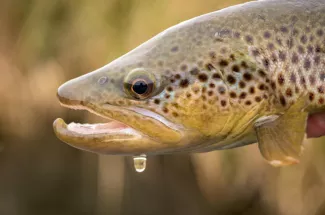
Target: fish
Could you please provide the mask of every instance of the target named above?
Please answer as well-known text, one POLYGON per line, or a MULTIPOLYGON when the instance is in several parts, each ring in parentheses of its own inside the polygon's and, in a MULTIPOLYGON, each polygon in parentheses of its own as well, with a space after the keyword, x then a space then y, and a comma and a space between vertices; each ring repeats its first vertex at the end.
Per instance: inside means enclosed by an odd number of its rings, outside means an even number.
POLYGON ((298 163, 302 155, 308 114, 325 111, 325 0, 261 0, 244 3, 199 16, 170 27, 117 59, 94 71, 71 80, 60 86, 57 92, 58 100, 62 106, 72 109, 88 111, 106 119, 107 123, 93 124, 67 123, 59 117, 53 124, 55 134, 62 141, 76 148, 98 154, 132 156, 137 157, 141 169, 145 163, 145 156, 182 153, 202 153, 217 150, 230 149, 256 143, 263 158, 273 166, 285 166, 298 163))

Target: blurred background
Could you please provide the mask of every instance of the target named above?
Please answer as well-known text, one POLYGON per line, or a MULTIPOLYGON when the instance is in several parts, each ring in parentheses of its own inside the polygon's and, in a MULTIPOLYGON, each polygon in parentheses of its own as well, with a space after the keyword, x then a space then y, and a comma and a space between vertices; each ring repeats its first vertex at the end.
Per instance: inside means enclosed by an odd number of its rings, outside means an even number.
POLYGON ((325 214, 325 139, 307 140, 305 153, 299 165, 285 168, 273 168, 262 160, 256 144, 231 150, 192 155, 174 155, 149 157, 146 172, 139 174, 134 171, 132 159, 115 156, 100 156, 75 149, 59 141, 53 133, 52 124, 56 117, 63 117, 66 121, 89 122, 98 122, 103 120, 85 112, 69 110, 61 107, 56 98, 56 91, 59 85, 70 79, 98 68, 139 45, 166 28, 193 17, 245 1, 239 0, 184 0, 83 0, 77 1, 57 0, 1 0, 0 7, 0 173, 0 215, 98 215, 107 214, 140 215, 207 214, 234 215, 238 214, 275 215, 325 214))

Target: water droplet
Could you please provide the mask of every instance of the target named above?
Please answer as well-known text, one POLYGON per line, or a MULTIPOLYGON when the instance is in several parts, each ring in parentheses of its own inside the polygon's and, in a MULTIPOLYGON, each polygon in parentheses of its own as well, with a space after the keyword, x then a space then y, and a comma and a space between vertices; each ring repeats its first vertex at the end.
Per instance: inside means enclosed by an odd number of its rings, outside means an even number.
POLYGON ((134 165, 136 171, 139 172, 143 172, 146 168, 146 155, 139 155, 141 156, 137 156, 133 157, 134 165))

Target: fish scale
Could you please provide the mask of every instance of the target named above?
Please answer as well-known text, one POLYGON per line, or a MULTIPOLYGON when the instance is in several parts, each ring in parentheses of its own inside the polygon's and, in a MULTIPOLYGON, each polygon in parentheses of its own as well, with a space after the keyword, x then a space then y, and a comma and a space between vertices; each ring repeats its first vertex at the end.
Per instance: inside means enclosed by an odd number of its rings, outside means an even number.
POLYGON ((265 0, 251 2, 234 6, 194 18, 169 28, 128 53, 97 70, 63 84, 58 91, 58 98, 64 106, 88 110, 103 117, 122 123, 128 130, 100 131, 93 128, 91 135, 83 133, 77 126, 67 126, 61 118, 53 124, 58 137, 63 141, 78 148, 98 153, 129 155, 151 155, 181 152, 200 152, 237 147, 257 142, 263 157, 273 165, 288 165, 299 161, 308 113, 323 111, 325 106, 325 0, 265 0))

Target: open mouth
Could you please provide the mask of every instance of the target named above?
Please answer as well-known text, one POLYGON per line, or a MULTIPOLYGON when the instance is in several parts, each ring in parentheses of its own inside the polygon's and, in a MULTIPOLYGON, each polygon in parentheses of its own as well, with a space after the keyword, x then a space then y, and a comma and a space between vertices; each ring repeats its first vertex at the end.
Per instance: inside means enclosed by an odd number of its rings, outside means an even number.
POLYGON ((72 109, 79 110, 86 110, 103 118, 107 119, 108 123, 88 124, 82 124, 73 122, 69 124, 65 123, 63 119, 56 119, 53 125, 55 133, 60 140, 76 148, 101 154, 131 155, 150 154, 159 154, 167 151, 177 146, 181 136, 177 126, 167 120, 159 115, 141 108, 137 108, 117 107, 109 105, 102 105, 98 106, 87 102, 70 100, 58 95, 59 100, 62 106, 72 109))
POLYGON ((54 123, 54 125, 60 125, 64 127, 67 131, 76 134, 74 135, 87 136, 91 136, 109 134, 109 135, 118 134, 134 134, 139 133, 133 129, 129 126, 123 123, 108 117, 94 110, 96 108, 91 108, 91 104, 83 101, 73 100, 64 97, 57 94, 61 106, 71 109, 76 110, 85 110, 90 112, 103 118, 107 119, 107 123, 87 124, 76 123, 74 122, 67 124, 61 119, 57 119, 54 123))
POLYGON ((89 105, 84 102, 71 100, 58 96, 61 105, 70 109, 79 110, 86 110, 94 114, 98 115, 107 119, 108 123, 86 124, 76 123, 74 122, 67 124, 63 119, 59 118, 55 120, 53 125, 55 133, 60 140, 76 148, 102 154, 116 154, 129 155, 140 154, 143 150, 143 146, 152 141, 143 137, 141 133, 127 125, 123 123, 104 116, 92 108, 89 108, 89 105), (140 140, 145 143, 141 145, 138 144, 140 140))
MULTIPOLYGON (((54 123, 56 129, 60 126, 67 130, 66 133, 74 133, 75 136, 93 136, 91 137, 98 136, 106 135, 123 134, 124 138, 128 135, 130 136, 138 133, 138 132, 125 124, 115 120, 107 119, 108 123, 85 124, 77 123, 73 122, 68 124, 65 123, 63 119, 57 119, 54 123)), ((91 109, 86 106, 81 105, 82 102, 72 101, 68 101, 63 99, 59 97, 61 105, 70 109, 79 110, 86 110, 90 112, 105 118, 105 117, 91 109)))

